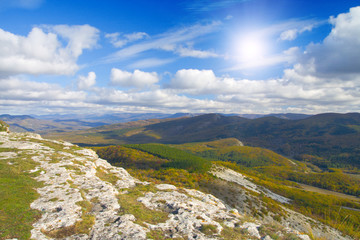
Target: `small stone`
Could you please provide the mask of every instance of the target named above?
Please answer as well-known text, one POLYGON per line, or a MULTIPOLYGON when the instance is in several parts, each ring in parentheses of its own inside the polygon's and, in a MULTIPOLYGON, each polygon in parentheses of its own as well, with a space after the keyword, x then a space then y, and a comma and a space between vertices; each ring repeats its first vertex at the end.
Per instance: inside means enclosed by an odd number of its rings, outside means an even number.
POLYGON ((311 240, 311 239, 308 235, 304 234, 299 234, 297 235, 300 239, 305 240, 311 240))
POLYGON ((259 239, 261 238, 260 233, 259 235, 258 227, 262 226, 261 225, 253 223, 247 222, 245 223, 239 227, 245 229, 246 229, 250 235, 259 239))
POLYGON ((169 184, 160 184, 156 185, 156 188, 160 190, 176 190, 177 188, 176 186, 169 184))

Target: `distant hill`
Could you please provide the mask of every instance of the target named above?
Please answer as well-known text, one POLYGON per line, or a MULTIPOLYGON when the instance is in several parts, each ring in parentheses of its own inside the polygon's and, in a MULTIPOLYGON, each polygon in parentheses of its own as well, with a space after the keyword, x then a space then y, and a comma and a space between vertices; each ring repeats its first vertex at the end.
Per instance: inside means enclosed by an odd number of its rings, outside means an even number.
POLYGON ((110 124, 114 124, 138 121, 138 120, 157 119, 188 117, 196 116, 196 114, 186 113, 167 114, 159 113, 119 113, 117 114, 63 114, 41 115, 12 115, 6 114, 0 115, 0 120, 6 121, 10 126, 10 130, 14 132, 35 132, 44 135, 51 133, 56 133, 76 131, 89 129, 107 125, 110 124))
MULTIPOLYGON (((132 142, 126 140, 134 135, 142 139, 140 140, 146 142, 146 138, 150 142, 160 138, 158 135, 154 134, 150 131, 144 131, 146 126, 158 123, 175 120, 171 118, 166 119, 153 119, 141 120, 123 123, 114 124, 110 125, 106 125, 88 129, 70 132, 50 132, 43 135, 49 138, 56 139, 61 139, 69 141, 77 144, 83 146, 101 146, 121 144, 130 143, 137 143, 136 140, 132 142)), ((185 116, 181 118, 187 118, 185 116)))
POLYGON ((277 114, 239 114, 225 115, 228 116, 236 116, 252 119, 260 118, 268 116, 272 116, 283 119, 294 120, 304 119, 309 117, 313 115, 304 114, 288 113, 279 113, 277 114))
MULTIPOLYGON (((245 143, 245 145, 263 147, 270 149, 287 156, 301 160, 308 160, 306 155, 311 155, 321 157, 317 161, 317 165, 328 165, 328 162, 341 165, 353 165, 360 166, 360 113, 339 114, 333 113, 325 113, 298 120, 288 120, 270 116, 251 120, 235 116, 229 117, 216 114, 210 114, 192 118, 175 120, 170 122, 156 124, 147 126, 146 130, 161 136, 160 142, 165 143, 180 143, 211 140, 234 137, 245 143)), ((137 136, 133 136, 128 140, 133 141, 137 136)))
POLYGON ((0 114, 0 118, 4 121, 18 120, 33 119, 35 119, 31 116, 27 115, 16 115, 2 114, 1 116, 0 114))
POLYGON ((107 123, 99 122, 94 122, 84 121, 73 119, 55 119, 51 120, 43 119, 38 119, 32 116, 26 115, 13 115, 3 114, 5 115, 0 115, 0 119, 7 122, 10 126, 10 130, 14 132, 34 132, 43 134, 49 132, 57 132, 72 131, 88 129, 94 127, 105 125, 107 123))
POLYGON ((187 116, 189 117, 195 116, 200 114, 184 113, 177 113, 173 114, 161 113, 114 113, 110 114, 62 114, 40 115, 32 115, 35 119, 48 120, 65 121, 74 120, 88 122, 100 122, 104 124, 102 125, 109 124, 114 124, 134 121, 150 119, 154 119, 175 118, 187 116))
POLYGON ((253 119, 249 119, 236 116, 226 116, 219 114, 208 114, 192 117, 186 117, 173 120, 171 119, 141 123, 142 124, 110 125, 105 127, 78 133, 68 133, 63 139, 84 145, 105 145, 131 143, 165 143, 178 144, 182 143, 208 141, 233 137, 238 139, 248 146, 261 147, 269 149, 288 157, 304 161, 310 161, 321 167, 360 166, 360 113, 341 114, 333 113, 326 113, 295 120, 290 120, 272 116, 253 119))

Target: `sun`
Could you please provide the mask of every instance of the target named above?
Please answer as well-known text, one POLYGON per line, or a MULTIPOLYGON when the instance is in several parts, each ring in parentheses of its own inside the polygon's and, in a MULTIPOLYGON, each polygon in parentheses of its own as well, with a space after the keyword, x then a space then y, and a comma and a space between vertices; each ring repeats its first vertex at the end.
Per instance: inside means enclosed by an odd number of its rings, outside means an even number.
POLYGON ((251 62, 259 60, 261 60, 264 56, 266 52, 266 44, 262 38, 259 36, 250 34, 248 35, 242 36, 237 39, 236 46, 236 58, 242 62, 251 62))
POLYGON ((250 59, 248 60, 255 59, 253 60, 260 58, 263 54, 264 48, 262 42, 256 39, 245 39, 240 43, 240 47, 239 52, 241 56, 245 59, 250 59))

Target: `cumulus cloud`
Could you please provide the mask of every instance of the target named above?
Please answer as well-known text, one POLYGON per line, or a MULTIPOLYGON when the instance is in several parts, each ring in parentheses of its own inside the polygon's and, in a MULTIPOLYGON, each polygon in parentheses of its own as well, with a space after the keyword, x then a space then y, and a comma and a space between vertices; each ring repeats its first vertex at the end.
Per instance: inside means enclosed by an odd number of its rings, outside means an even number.
POLYGON ((171 112, 184 111, 195 112, 210 111, 217 112, 224 109, 225 105, 223 103, 212 100, 203 99, 205 100, 191 98, 175 94, 171 89, 157 89, 152 91, 130 92, 126 92, 121 90, 111 89, 106 89, 98 89, 96 95, 92 95, 91 102, 95 104, 100 104, 108 106, 119 106, 136 107, 138 111, 141 108, 147 111, 162 111, 171 112))
POLYGON ((113 45, 114 46, 118 48, 122 47, 131 42, 146 38, 149 38, 149 36, 147 33, 143 32, 133 32, 135 33, 121 35, 121 34, 117 32, 115 33, 106 34, 105 37, 108 38, 113 45))
POLYGON ((77 59, 82 53, 83 49, 90 49, 95 46, 98 38, 98 30, 88 25, 75 26, 60 25, 54 26, 34 27, 27 36, 15 35, 0 28, 0 74, 4 75, 23 74, 45 74, 66 75, 75 73, 79 68, 76 63, 77 59), (60 37, 66 40, 61 42, 60 37))
POLYGON ((179 89, 184 89, 202 91, 203 89, 207 89, 211 87, 216 81, 216 77, 212 70, 208 70, 188 69, 183 69, 178 71, 177 71, 174 77, 171 81, 170 85, 172 88, 179 89))
POLYGON ((158 73, 154 72, 144 72, 139 70, 135 70, 133 73, 125 71, 115 68, 114 67, 111 71, 111 75, 110 79, 112 84, 124 87, 133 87, 141 89, 144 88, 149 87, 153 85, 159 81, 158 73))
POLYGON ((7 100, 26 101, 36 101, 40 102, 49 101, 76 101, 74 102, 86 100, 86 95, 83 91, 78 91, 66 90, 58 85, 54 84, 50 84, 42 82, 38 82, 21 79, 13 77, 9 77, 11 78, 0 79, 0 84, 2 87, 0 91, 2 98, 7 100))
POLYGON ((354 7, 347 13, 340 14, 336 17, 331 17, 330 22, 333 26, 332 30, 322 43, 309 45, 306 50, 303 61, 300 63, 303 65, 313 65, 309 69, 314 69, 317 75, 327 76, 335 74, 342 78, 347 78, 349 74, 360 74, 360 63, 359 59, 360 53, 360 40, 358 36, 360 36, 360 7, 354 7))
POLYGON ((345 83, 332 81, 328 82, 311 75, 304 76, 297 73, 301 70, 296 65, 296 70, 292 69, 286 70, 283 78, 262 80, 237 79, 229 77, 216 77, 212 70, 183 69, 177 72, 171 82, 169 88, 178 94, 188 94, 195 97, 206 96, 210 94, 216 95, 214 101, 224 104, 233 112, 240 108, 243 113, 246 109, 255 112, 275 112, 294 111, 294 109, 303 109, 302 112, 317 112, 321 109, 324 111, 330 111, 329 106, 334 111, 336 110, 341 112, 353 105, 353 110, 359 110, 356 106, 360 103, 358 90, 360 89, 360 78, 358 78, 358 83, 350 82, 345 83))
POLYGON ((87 76, 79 76, 78 80, 77 81, 77 85, 78 89, 83 90, 87 89, 95 85, 96 81, 96 76, 95 72, 89 72, 87 76))
POLYGON ((99 35, 99 30, 91 26, 86 24, 87 25, 71 25, 73 26, 66 25, 62 25, 48 26, 48 28, 67 40, 67 44, 66 49, 67 53, 75 58, 81 55, 84 49, 90 49, 96 46, 99 35))

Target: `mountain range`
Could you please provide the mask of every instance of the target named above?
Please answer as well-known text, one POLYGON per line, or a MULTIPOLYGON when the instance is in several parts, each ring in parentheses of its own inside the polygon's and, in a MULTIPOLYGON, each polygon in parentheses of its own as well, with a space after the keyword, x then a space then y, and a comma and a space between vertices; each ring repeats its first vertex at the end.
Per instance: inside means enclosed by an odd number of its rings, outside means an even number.
POLYGON ((360 152, 360 113, 354 113, 340 114, 336 113, 326 113, 293 120, 285 119, 273 116, 269 116, 253 119, 249 119, 237 116, 226 116, 219 114, 207 114, 191 117, 184 117, 176 119, 167 119, 147 121, 141 121, 122 124, 109 125, 78 132, 72 132, 46 135, 50 137, 62 138, 78 144, 91 146, 98 145, 107 145, 131 143, 156 143, 177 144, 189 142, 196 142, 230 138, 236 138, 248 146, 261 147, 269 149, 288 157, 304 161, 310 161, 321 167, 351 166, 360 167, 360 162, 359 158, 360 152))

